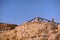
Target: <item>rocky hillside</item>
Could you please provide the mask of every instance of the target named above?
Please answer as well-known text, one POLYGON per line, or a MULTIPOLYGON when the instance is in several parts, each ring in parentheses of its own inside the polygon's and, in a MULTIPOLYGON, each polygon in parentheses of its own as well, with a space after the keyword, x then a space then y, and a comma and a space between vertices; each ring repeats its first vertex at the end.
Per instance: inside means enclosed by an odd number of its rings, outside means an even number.
POLYGON ((0 31, 5 31, 13 29, 17 26, 16 24, 12 24, 4 23, 0 23, 0 31))
POLYGON ((54 22, 50 22, 40 21, 34 21, 32 22, 28 22, 16 27, 15 28, 15 29, 7 31, 3 33, 0 33, 0 40, 60 40, 60 24, 55 24, 54 22))

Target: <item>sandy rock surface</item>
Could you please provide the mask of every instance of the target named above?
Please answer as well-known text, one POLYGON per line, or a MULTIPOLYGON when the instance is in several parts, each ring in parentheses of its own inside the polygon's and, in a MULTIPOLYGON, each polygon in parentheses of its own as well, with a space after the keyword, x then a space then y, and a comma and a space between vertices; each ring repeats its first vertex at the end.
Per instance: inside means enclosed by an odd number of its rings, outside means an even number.
POLYGON ((0 33, 0 40, 60 40, 60 30, 59 32, 60 29, 57 28, 59 28, 56 24, 47 22, 28 22, 30 23, 25 23, 21 25, 16 27, 15 29, 7 31, 3 33, 0 33))

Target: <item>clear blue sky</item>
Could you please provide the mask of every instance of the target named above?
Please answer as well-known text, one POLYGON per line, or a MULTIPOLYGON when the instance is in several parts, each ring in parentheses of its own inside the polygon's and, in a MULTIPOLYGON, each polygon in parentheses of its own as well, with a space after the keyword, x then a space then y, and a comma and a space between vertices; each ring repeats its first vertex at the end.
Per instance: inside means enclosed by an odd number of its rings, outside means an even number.
POLYGON ((51 20, 51 18, 54 18, 56 22, 60 22, 60 0, 0 0, 0 22, 9 23, 16 24, 20 24, 25 22, 37 16, 39 16, 43 18, 45 18, 51 20))

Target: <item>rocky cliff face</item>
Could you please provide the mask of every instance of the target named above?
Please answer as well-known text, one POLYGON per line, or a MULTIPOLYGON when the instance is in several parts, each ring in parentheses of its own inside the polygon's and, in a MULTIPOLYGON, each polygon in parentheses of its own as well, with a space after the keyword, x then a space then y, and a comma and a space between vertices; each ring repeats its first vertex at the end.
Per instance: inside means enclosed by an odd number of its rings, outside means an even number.
POLYGON ((0 40, 60 40, 60 25, 56 24, 52 22, 48 22, 40 21, 34 21, 30 22, 31 21, 28 22, 23 24, 19 26, 15 27, 15 29, 6 31, 7 32, 1 33, 0 34, 0 40))

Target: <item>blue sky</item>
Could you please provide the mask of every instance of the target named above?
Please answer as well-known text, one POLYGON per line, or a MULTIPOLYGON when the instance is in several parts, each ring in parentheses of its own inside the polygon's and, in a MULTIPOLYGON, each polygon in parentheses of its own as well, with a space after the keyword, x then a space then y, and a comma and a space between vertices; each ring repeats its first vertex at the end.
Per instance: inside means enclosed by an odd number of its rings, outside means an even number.
POLYGON ((39 16, 43 18, 45 18, 51 20, 53 18, 54 18, 56 22, 60 22, 60 0, 0 0, 0 22, 9 23, 16 24, 20 24, 25 22, 37 16, 39 16))

